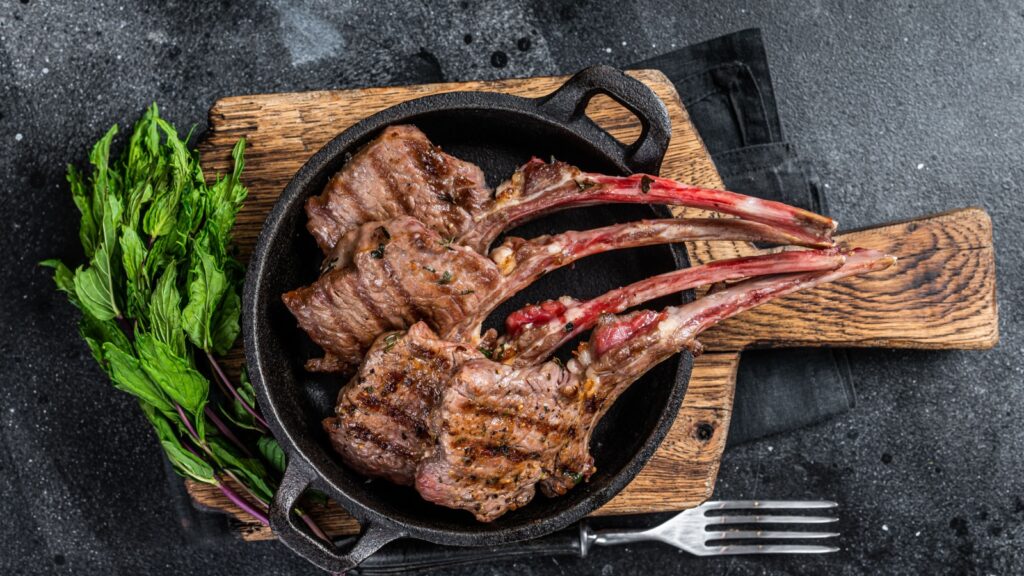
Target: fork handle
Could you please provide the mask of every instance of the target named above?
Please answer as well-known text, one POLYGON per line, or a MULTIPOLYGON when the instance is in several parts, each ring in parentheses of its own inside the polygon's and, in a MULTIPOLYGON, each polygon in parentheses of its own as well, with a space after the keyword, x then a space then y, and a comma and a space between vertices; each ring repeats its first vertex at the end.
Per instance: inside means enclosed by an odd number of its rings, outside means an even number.
POLYGON ((585 523, 580 525, 580 532, 569 530, 534 540, 493 547, 467 547, 463 548, 443 547, 427 544, 417 545, 410 542, 399 550, 390 551, 386 548, 377 554, 370 557, 351 573, 367 576, 418 573, 426 571, 485 562, 506 561, 535 557, 554 556, 575 556, 582 557, 586 554, 581 544, 585 523))
POLYGON ((584 555, 589 551, 590 547, 595 545, 606 546, 628 544, 648 541, 652 540, 652 536, 648 535, 647 530, 617 530, 613 529, 603 530, 593 530, 584 524, 581 527, 581 539, 584 555))

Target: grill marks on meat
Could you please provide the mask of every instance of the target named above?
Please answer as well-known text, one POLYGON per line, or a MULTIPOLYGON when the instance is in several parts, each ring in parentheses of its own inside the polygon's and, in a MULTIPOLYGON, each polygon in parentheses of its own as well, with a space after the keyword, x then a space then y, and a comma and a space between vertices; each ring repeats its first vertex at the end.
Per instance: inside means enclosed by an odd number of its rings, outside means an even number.
POLYGON ((394 332, 382 335, 370 350, 358 373, 339 395, 335 416, 324 420, 323 425, 334 448, 351 467, 365 475, 385 478, 397 484, 410 485, 414 483, 416 465, 431 449, 433 441, 429 426, 430 414, 448 380, 459 366, 468 360, 482 357, 477 350, 440 339, 424 323, 417 323, 404 333, 394 332))
POLYGON ((871 250, 850 251, 845 263, 834 271, 789 274, 745 281, 684 306, 668 308, 660 312, 643 310, 620 316, 604 316, 588 342, 565 367, 552 361, 535 366, 515 368, 488 360, 469 360, 454 374, 430 420, 437 439, 433 453, 421 462, 416 475, 416 488, 425 499, 441 505, 467 510, 486 523, 531 501, 537 485, 548 496, 563 494, 595 471, 589 449, 590 437, 597 423, 618 396, 655 365, 686 348, 695 349, 697 335, 715 323, 771 299, 837 279, 888 267, 895 259, 871 250), (565 433, 540 433, 519 415, 565 427, 565 433), (502 406, 513 413, 506 417, 494 417, 489 410, 502 406), (486 453, 465 450, 466 445, 499 447, 486 453))
MULTIPOLYGON (((438 435, 434 453, 420 463, 416 478, 416 488, 425 499, 450 507, 469 510, 486 522, 526 504, 534 497, 536 484, 551 475, 551 470, 545 465, 560 448, 577 436, 583 414, 573 408, 574 393, 570 374, 559 365, 547 363, 526 372, 486 360, 475 360, 467 363, 457 372, 445 390, 432 424, 438 435)), ((567 474, 589 473, 592 461, 583 464, 567 474)))
POLYGON ((491 190, 487 187, 483 173, 477 166, 446 154, 413 125, 390 126, 352 157, 341 170, 329 180, 322 195, 312 197, 306 202, 307 227, 325 253, 331 251, 342 236, 365 222, 384 220, 403 215, 413 214, 433 230, 448 237, 458 237, 472 225, 474 214, 483 210, 491 201, 491 190))

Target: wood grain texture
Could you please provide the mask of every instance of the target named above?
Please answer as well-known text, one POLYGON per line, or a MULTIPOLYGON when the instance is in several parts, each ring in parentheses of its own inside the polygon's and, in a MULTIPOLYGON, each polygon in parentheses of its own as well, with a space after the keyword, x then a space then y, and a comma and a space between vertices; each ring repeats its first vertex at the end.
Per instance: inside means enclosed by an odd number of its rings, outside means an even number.
POLYGON ((840 235, 836 239, 841 246, 873 248, 899 257, 898 263, 884 271, 862 277, 849 278, 771 302, 728 320, 702 335, 701 340, 709 350, 737 350, 753 346, 782 347, 826 346, 949 349, 988 349, 998 343, 998 316, 991 220, 982 209, 969 208, 928 217, 840 235))
MULTIPOLYGON (((709 352, 697 359, 683 406, 665 441, 639 476, 597 514, 616 514, 679 510, 699 504, 712 493, 728 428, 740 348, 750 345, 816 345, 979 348, 993 345, 998 339, 991 223, 981 210, 972 209, 841 235, 843 243, 886 250, 900 257, 900 263, 890 271, 847 281, 765 305, 721 325, 701 338, 709 352)), ((454 90, 485 90, 537 97, 556 89, 564 77, 233 97, 217 101, 210 112, 210 133, 201 146, 203 168, 209 176, 230 169, 230 149, 242 135, 250 141, 243 179, 251 195, 239 217, 235 232, 243 261, 249 257, 265 216, 295 171, 330 138, 368 115, 411 98, 454 90)), ((639 71, 629 73, 647 84, 666 103, 673 125, 672 138, 661 175, 705 187, 722 188, 722 183, 671 83, 658 71, 639 71)), ((631 114, 608 98, 594 97, 587 114, 621 141, 631 142, 639 135, 639 124, 631 114)), ((239 519, 244 538, 265 539, 274 536, 228 502, 217 490, 201 484, 188 484, 194 499, 202 505, 230 512, 239 519)), ((746 243, 706 242, 687 245, 692 262, 699 263, 758 252, 746 243)), ((358 532, 358 524, 334 504, 310 511, 330 534, 340 535, 358 532)), ((237 348, 228 356, 228 368, 236 373, 244 359, 237 348)), ((676 215, 708 216, 694 210, 675 210, 676 215)))

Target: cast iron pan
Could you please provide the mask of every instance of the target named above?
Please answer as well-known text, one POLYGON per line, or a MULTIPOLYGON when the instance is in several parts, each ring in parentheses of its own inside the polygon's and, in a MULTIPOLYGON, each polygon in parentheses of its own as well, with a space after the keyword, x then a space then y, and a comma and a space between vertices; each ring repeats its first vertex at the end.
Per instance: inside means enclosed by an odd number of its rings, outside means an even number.
MULTIPOLYGON (((299 329, 279 298, 283 292, 315 280, 322 255, 305 229, 304 200, 321 192, 327 179, 342 167, 346 159, 390 124, 414 123, 447 152, 480 165, 494 186, 530 157, 556 157, 586 169, 607 173, 658 172, 670 137, 670 120, 662 103, 645 85, 608 66, 584 69, 551 94, 536 100, 485 92, 453 92, 413 100, 379 112, 341 133, 308 161, 285 189, 266 221, 250 263, 244 292, 243 321, 247 366, 264 415, 288 456, 287 470, 270 509, 271 527, 289 547, 323 569, 338 573, 351 568, 390 541, 403 536, 452 545, 491 545, 538 537, 565 527, 604 505, 638 473, 667 433, 683 400, 693 359, 685 352, 676 364, 665 362, 635 384, 616 402, 595 433, 591 447, 598 471, 587 481, 560 498, 537 497, 527 506, 485 525, 466 513, 423 502, 413 489, 367 479, 347 469, 332 451, 320 421, 330 413, 343 379, 314 376, 303 371, 304 360, 320 353, 299 329), (345 550, 313 538, 291 511, 306 488, 315 488, 329 495, 361 522, 364 532, 345 550), (618 142, 584 115, 585 106, 596 93, 608 95, 641 119, 643 135, 630 146, 618 142)), ((498 319, 525 302, 567 294, 586 298, 651 275, 688 265, 681 248, 654 247, 593 257, 546 277, 492 315, 498 319)), ((579 229, 653 216, 651 207, 618 205, 590 208, 549 216, 512 231, 526 237, 568 229, 579 229)), ((656 213, 667 218, 667 209, 656 213)))

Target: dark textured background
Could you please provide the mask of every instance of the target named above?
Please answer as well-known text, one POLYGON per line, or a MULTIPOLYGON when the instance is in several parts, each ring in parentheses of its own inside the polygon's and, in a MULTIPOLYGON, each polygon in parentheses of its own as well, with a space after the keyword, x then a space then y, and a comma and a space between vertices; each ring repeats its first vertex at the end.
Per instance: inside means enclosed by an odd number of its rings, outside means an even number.
POLYGON ((861 403, 853 413, 814 428, 735 449, 725 456, 716 497, 831 498, 841 502, 844 551, 828 557, 694 560, 659 545, 597 550, 587 562, 547 559, 479 567, 465 574, 678 574, 690 568, 729 574, 1024 573, 1024 387, 1021 278, 1024 165, 1024 7, 1018 2, 875 3, 752 1, 663 2, 508 0, 493 3, 378 0, 371 2, 138 2, 139 9, 123 9, 120 2, 2 1, 0 5, 0 336, 0 574, 311 573, 310 568, 277 543, 191 545, 183 534, 157 445, 131 400, 108 387, 73 329, 74 313, 34 262, 47 257, 77 258, 76 213, 62 178, 65 162, 83 162, 87 148, 111 123, 130 124, 153 99, 182 127, 205 121, 205 111, 216 98, 233 94, 565 73, 599 62, 622 65, 743 27, 763 27, 786 135, 821 172, 833 215, 849 228, 971 205, 984 206, 995 218, 1002 343, 990 352, 859 351, 850 355, 861 403))

